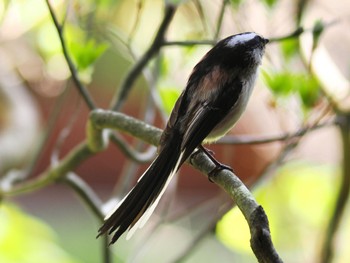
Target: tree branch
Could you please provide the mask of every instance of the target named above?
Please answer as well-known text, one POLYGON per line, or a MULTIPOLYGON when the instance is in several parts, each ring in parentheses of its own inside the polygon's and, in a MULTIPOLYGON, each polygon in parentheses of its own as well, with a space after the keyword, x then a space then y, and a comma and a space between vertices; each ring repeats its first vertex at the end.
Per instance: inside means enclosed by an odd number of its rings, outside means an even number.
MULTIPOLYGON (((235 202, 244 216, 249 226, 251 237, 250 244, 251 242, 251 247, 256 257, 260 263, 267 263, 282 262, 275 249, 271 240, 270 231, 267 217, 263 209, 256 201, 250 192, 235 174, 227 170, 222 170, 217 175, 210 177, 212 181, 223 189, 235 202)), ((207 175, 215 168, 215 165, 204 153, 200 152, 200 153, 192 155, 191 160, 192 165, 203 173, 207 175)))
POLYGON ((321 249, 321 255, 320 262, 324 263, 331 262, 333 258, 333 248, 335 240, 336 233, 339 227, 340 222, 349 199, 350 187, 350 127, 350 116, 348 112, 346 115, 339 115, 338 118, 339 127, 341 132, 342 137, 343 153, 343 166, 342 177, 338 194, 336 201, 335 207, 327 227, 325 239, 321 249))
POLYGON ((126 77, 121 85, 119 93, 116 93, 111 103, 111 109, 115 111, 119 110, 125 100, 135 81, 149 61, 158 53, 163 44, 166 31, 172 19, 176 9, 174 5, 167 4, 165 10, 164 18, 157 32, 157 34, 153 42, 149 48, 145 53, 136 63, 128 73, 126 77))
POLYGON ((249 144, 263 144, 289 140, 290 139, 301 137, 309 132, 336 124, 336 120, 334 119, 320 124, 317 124, 309 126, 301 127, 298 131, 294 132, 287 132, 283 134, 278 135, 262 136, 236 135, 227 135, 219 140, 217 143, 220 144, 232 144, 236 145, 249 144))
MULTIPOLYGON (((63 178, 62 182, 66 184, 73 189, 73 190, 82 200, 88 207, 100 222, 102 223, 104 219, 104 215, 101 210, 103 204, 96 194, 90 187, 87 183, 74 173, 70 172, 63 178)), ((108 247, 109 242, 109 238, 106 234, 103 238, 104 238, 102 247, 104 263, 110 263, 112 262, 110 245, 108 247)))
MULTIPOLYGON (((219 172, 216 176, 212 178, 214 182, 226 191, 235 202, 245 217, 249 225, 251 234, 251 246, 259 262, 282 262, 274 248, 271 240, 269 227, 267 218, 262 207, 258 205, 253 196, 236 175, 229 171, 224 170, 219 172)), ((99 129, 108 128, 114 128, 128 133, 135 137, 139 138, 154 145, 158 144, 161 134, 161 130, 151 126, 141 121, 118 112, 105 111, 101 110, 93 110, 90 115, 90 119, 99 129)), ((190 157, 191 163, 196 169, 207 175, 215 168, 215 164, 202 152, 198 152, 190 157)))
POLYGON ((47 5, 52 19, 58 34, 61 43, 62 51, 63 53, 69 68, 71 75, 76 87, 90 109, 95 109, 96 107, 94 102, 92 98, 86 88, 79 79, 77 70, 69 54, 66 44, 63 31, 64 27, 59 23, 56 15, 51 5, 49 0, 46 0, 47 5))
POLYGON ((35 178, 24 182, 6 189, 0 188, 0 196, 13 196, 41 189, 55 182, 60 180, 69 172, 73 170, 85 160, 93 155, 95 152, 91 151, 86 143, 82 143, 77 146, 59 162, 56 166, 47 168, 46 170, 35 178))

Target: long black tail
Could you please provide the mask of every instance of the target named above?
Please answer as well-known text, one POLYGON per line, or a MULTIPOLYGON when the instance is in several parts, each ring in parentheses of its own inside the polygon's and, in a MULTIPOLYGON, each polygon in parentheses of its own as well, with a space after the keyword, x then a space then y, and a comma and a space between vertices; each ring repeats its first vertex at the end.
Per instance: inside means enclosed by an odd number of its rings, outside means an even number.
POLYGON ((126 231, 129 231, 127 238, 131 236, 136 229, 143 226, 153 212, 170 180, 185 160, 183 154, 181 154, 181 138, 180 137, 168 141, 168 143, 162 147, 161 151, 158 156, 140 178, 135 186, 117 206, 114 211, 110 216, 107 216, 104 223, 99 230, 98 236, 99 236, 105 233, 111 234, 115 232, 111 240, 111 244, 117 241, 120 236, 126 231))

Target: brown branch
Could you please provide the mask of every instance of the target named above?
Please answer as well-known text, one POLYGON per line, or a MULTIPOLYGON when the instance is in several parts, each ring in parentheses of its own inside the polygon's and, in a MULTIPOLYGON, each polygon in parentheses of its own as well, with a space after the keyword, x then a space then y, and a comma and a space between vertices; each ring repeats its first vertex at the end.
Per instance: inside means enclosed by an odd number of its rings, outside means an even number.
POLYGON ((339 227, 347 203, 349 199, 350 187, 350 122, 350 114, 340 115, 339 114, 338 119, 339 127, 341 131, 342 138, 343 152, 343 164, 342 179, 340 183, 340 187, 336 201, 335 207, 327 227, 325 239, 321 249, 321 254, 320 263, 326 263, 331 262, 333 258, 333 248, 337 231, 339 227))
MULTIPOLYGON (((267 217, 263 209, 255 200, 251 193, 235 174, 227 170, 222 170, 214 176, 210 177, 212 181, 222 188, 235 202, 244 216, 249 226, 251 237, 250 244, 251 242, 251 247, 256 257, 260 263, 278 263, 283 262, 276 252, 271 239, 269 226, 267 217)), ((190 156, 192 165, 203 173, 207 175, 217 166, 202 152, 190 156)))
POLYGON ((222 25, 225 12, 227 4, 229 4, 229 1, 227 0, 222 0, 222 4, 220 10, 218 18, 216 25, 217 25, 216 28, 214 36, 214 39, 217 40, 219 36, 222 25))
POLYGON ((215 45, 216 43, 216 41, 214 40, 190 40, 186 41, 165 41, 163 44, 163 46, 181 46, 188 47, 186 46, 204 45, 215 45))
POLYGON ((176 10, 175 6, 167 3, 165 10, 164 18, 151 45, 144 55, 140 58, 129 72, 121 85, 119 93, 116 93, 111 103, 111 109, 115 111, 119 110, 124 102, 134 83, 144 68, 151 59, 158 53, 162 46, 164 41, 166 31, 168 28, 176 10))
MULTIPOLYGON (((269 227, 267 217, 262 208, 255 200, 250 192, 235 174, 227 170, 222 170, 215 176, 211 178, 217 185, 224 189, 235 202, 245 217, 249 225, 251 233, 251 246, 259 262, 282 262, 274 248, 271 240, 269 227)), ((90 119, 98 129, 108 128, 112 128, 124 131, 132 135, 157 146, 161 134, 161 130, 151 126, 141 121, 117 112, 98 110, 93 110, 90 115, 90 119)), ((207 176, 215 168, 215 164, 202 152, 197 152, 190 158, 192 166, 207 176)))
POLYGON ((76 87, 90 109, 95 109, 96 107, 94 102, 92 98, 86 88, 79 79, 77 70, 69 54, 66 44, 63 31, 64 27, 59 23, 56 15, 51 5, 49 0, 46 0, 47 5, 52 19, 58 34, 64 56, 69 68, 71 75, 76 87))
POLYGON ((303 136, 309 132, 336 124, 336 120, 332 120, 319 124, 317 124, 300 128, 298 131, 294 132, 288 132, 279 135, 261 136, 262 137, 243 135, 228 135, 220 139, 217 143, 220 144, 232 144, 236 145, 249 144, 263 144, 277 142, 284 141, 295 138, 301 137, 303 136))

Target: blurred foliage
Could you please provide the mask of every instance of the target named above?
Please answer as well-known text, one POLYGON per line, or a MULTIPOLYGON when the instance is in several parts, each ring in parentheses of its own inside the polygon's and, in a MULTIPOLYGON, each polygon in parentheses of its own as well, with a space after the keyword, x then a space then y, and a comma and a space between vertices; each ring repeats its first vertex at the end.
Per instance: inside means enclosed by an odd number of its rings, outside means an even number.
POLYGON ((297 39, 291 38, 293 39, 288 39, 284 41, 280 42, 282 43, 280 44, 284 59, 285 59, 288 61, 295 56, 298 55, 299 49, 299 40, 297 39))
MULTIPOLYGON (((335 197, 334 192, 338 184, 338 177, 334 176, 334 168, 324 165, 314 165, 307 163, 295 162, 297 163, 290 163, 280 168, 273 179, 264 183, 253 192, 257 200, 263 207, 269 219, 272 236, 273 241, 277 249, 285 259, 294 259, 289 262, 312 262, 317 251, 320 239, 333 207, 335 197)), ((250 235, 248 226, 242 214, 236 206, 224 216, 217 226, 216 232, 219 239, 226 245, 235 251, 252 256, 253 257, 250 247, 250 235)), ((343 242, 349 243, 349 236, 350 228, 348 224, 343 231, 342 235, 343 242)), ((350 252, 346 257, 350 260, 350 252)), ((339 246, 338 249, 344 249, 339 246)))
POLYGON ((25 263, 39 263, 44 262, 71 263, 78 262, 59 247, 54 232, 46 224, 22 211, 13 205, 1 203, 0 220, 0 262, 5 263, 12 263, 16 262, 25 263))
POLYGON ((162 102, 164 111, 168 114, 170 114, 174 106, 176 101, 178 98, 180 94, 180 90, 176 87, 165 86, 163 85, 158 88, 162 102))
MULTIPOLYGON (((94 77, 94 68, 103 54, 119 53, 116 63, 101 64, 100 70, 122 79, 122 69, 130 67, 120 57, 138 59, 152 39, 162 17, 164 2, 181 5, 177 11, 168 40, 186 40, 207 39, 211 37, 204 27, 206 23, 214 28, 215 17, 208 8, 208 21, 202 21, 192 1, 175 0, 155 1, 127 1, 101 0, 51 1, 59 21, 64 27, 64 34, 69 52, 79 72, 79 77, 88 84, 94 77)), ((337 182, 332 176, 332 168, 324 166, 319 167, 304 163, 294 163, 282 167, 273 179, 256 189, 255 194, 267 213, 270 221, 272 236, 277 248, 293 259, 303 259, 299 262, 311 262, 317 246, 329 215, 337 182)), ((77 262, 59 247, 54 233, 48 226, 12 205, 4 204, 0 208, 0 262, 63 262, 77 262)), ((17 38, 32 47, 39 59, 46 63, 44 68, 52 79, 61 81, 69 78, 70 73, 62 53, 60 41, 43 0, 25 0, 13 1, 5 0, 0 2, 0 23, 9 9, 18 20, 11 40, 17 38)), ((277 99, 289 99, 296 96, 305 112, 311 111, 319 101, 321 97, 319 85, 310 75, 306 68, 300 67, 299 39, 288 39, 279 44, 283 68, 279 71, 263 71, 266 84, 277 99)), ((162 52, 161 64, 157 71, 157 87, 161 100, 161 109, 169 114, 184 85, 182 81, 195 64, 209 48, 208 46, 190 46, 186 47, 165 48, 162 52)), ((219 239, 226 245, 239 253, 248 254, 254 260, 249 244, 250 237, 246 222, 239 210, 235 208, 228 213, 217 226, 216 232, 219 239)), ((317 46, 326 25, 320 20, 315 22, 312 32, 313 36, 313 49, 317 46)), ((70 230, 63 234, 68 238, 74 235, 82 238, 75 243, 74 251, 79 246, 86 255, 83 236, 70 230)), ((194 252, 202 259, 207 256, 218 258, 213 251, 213 245, 194 252)), ((249 2, 242 0, 229 0, 235 10, 230 10, 238 17, 240 7, 249 2)), ((346 225, 342 234, 342 244, 349 244, 350 228, 346 225)), ((269 11, 278 5, 278 0, 262 0, 269 11)), ((246 25, 242 24, 232 28, 244 29, 246 25)), ((148 69, 153 69, 158 66, 151 62, 148 69)), ((124 251, 131 250, 130 245, 126 243, 124 251)), ((113 90, 117 80, 113 79, 113 90)), ((345 253, 344 258, 349 259, 349 255, 345 253)), ((64 221, 62 228, 67 229, 64 221)), ((104 85, 98 84, 99 88, 104 85)))
POLYGON ((263 0, 263 1, 269 8, 273 8, 278 1, 279 0, 263 0))
POLYGON ((320 99, 321 97, 320 87, 316 79, 308 74, 304 73, 295 73, 288 71, 279 72, 275 73, 264 71, 262 75, 267 85, 276 97, 285 98, 296 94, 300 100, 304 110, 307 111, 312 110, 320 99))
POLYGON ((313 38, 313 48, 314 50, 317 46, 321 36, 324 30, 325 26, 322 20, 317 20, 314 25, 313 28, 312 32, 313 38))

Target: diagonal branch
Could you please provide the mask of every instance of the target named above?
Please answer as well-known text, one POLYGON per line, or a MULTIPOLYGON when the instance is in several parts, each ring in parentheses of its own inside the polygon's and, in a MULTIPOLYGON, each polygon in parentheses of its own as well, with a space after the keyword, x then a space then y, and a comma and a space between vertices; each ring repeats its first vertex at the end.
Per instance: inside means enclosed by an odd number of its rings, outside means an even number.
POLYGON ((95 109, 96 107, 94 102, 92 98, 86 88, 79 79, 77 70, 69 54, 64 36, 64 29, 63 25, 59 23, 56 15, 51 5, 49 0, 46 0, 47 5, 52 19, 57 31, 60 41, 63 53, 69 68, 71 75, 76 87, 81 95, 85 101, 85 102, 90 109, 95 109))
POLYGON ((349 200, 350 190, 350 129, 350 116, 348 112, 347 114, 338 116, 338 121, 341 132, 342 137, 343 153, 343 165, 342 176, 338 194, 337 195, 335 206, 331 217, 326 230, 326 235, 322 245, 320 262, 324 263, 331 262, 334 256, 334 244, 337 231, 339 229, 340 223, 344 213, 347 204, 349 200))
POLYGON ((217 143, 220 144, 232 144, 236 145, 249 144, 263 144, 284 141, 304 136, 306 134, 311 131, 334 125, 336 124, 336 119, 331 120, 323 122, 325 123, 317 124, 312 125, 303 127, 298 130, 294 132, 288 132, 278 135, 259 136, 239 135, 228 135, 220 139, 217 143))
POLYGON ((116 93, 111 103, 111 109, 115 111, 119 110, 124 102, 134 83, 144 68, 151 59, 158 53, 161 48, 163 44, 166 31, 168 28, 176 10, 175 6, 167 3, 165 10, 164 18, 151 45, 144 55, 140 58, 129 72, 121 85, 119 93, 116 93))

